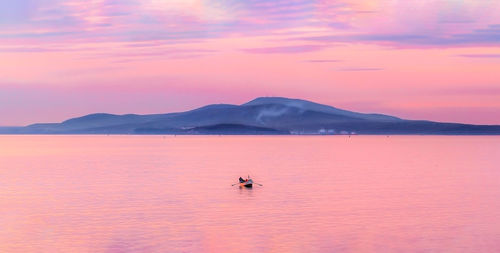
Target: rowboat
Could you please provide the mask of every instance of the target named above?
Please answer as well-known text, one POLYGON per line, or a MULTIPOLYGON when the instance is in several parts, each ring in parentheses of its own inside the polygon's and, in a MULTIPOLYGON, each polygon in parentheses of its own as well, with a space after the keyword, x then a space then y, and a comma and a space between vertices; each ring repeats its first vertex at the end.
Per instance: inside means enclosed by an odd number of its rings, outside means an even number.
POLYGON ((241 176, 239 179, 239 183, 236 183, 231 186, 233 186, 239 184, 240 187, 245 187, 249 188, 253 187, 253 184, 258 184, 256 185, 262 186, 262 184, 256 183, 249 177, 251 176, 248 176, 247 179, 243 179, 241 176))
POLYGON ((240 187, 247 187, 249 188, 253 186, 253 180, 251 179, 247 179, 242 182, 240 182, 240 187))

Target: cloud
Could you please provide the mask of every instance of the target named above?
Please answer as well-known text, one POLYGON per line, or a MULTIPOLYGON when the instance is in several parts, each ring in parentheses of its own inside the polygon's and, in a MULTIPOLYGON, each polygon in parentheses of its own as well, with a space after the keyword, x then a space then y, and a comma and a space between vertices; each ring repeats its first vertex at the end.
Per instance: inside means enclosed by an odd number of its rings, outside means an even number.
POLYGON ((473 30, 472 32, 466 33, 453 34, 450 38, 441 38, 436 42, 442 42, 442 44, 456 44, 460 45, 467 44, 476 44, 474 45, 480 44, 493 45, 498 46, 500 42, 500 24, 492 24, 485 28, 473 30))
POLYGON ((334 63, 341 62, 341 60, 307 60, 304 62, 315 63, 334 63))
POLYGON ((382 68, 375 68, 359 67, 351 67, 347 68, 341 68, 336 71, 379 71, 384 69, 382 68))
POLYGON ((61 31, 59 32, 56 31, 52 32, 31 32, 11 33, 6 33, 0 34, 0 38, 4 38, 11 39, 16 38, 33 39, 51 37, 60 37, 70 35, 75 35, 79 32, 67 32, 61 31))
MULTIPOLYGON (((174 41, 181 43, 188 43, 192 40, 203 40, 213 38, 222 38, 236 35, 241 37, 265 34, 308 41, 389 44, 394 46, 417 47, 439 46, 444 47, 476 45, 497 45, 500 41, 500 19, 497 14, 500 10, 500 3, 479 2, 475 3, 460 3, 437 1, 430 1, 418 4, 402 1, 396 1, 386 4, 374 3, 370 4, 349 0, 336 1, 320 0, 250 0, 246 1, 234 0, 200 0, 172 1, 150 0, 146 1, 132 0, 95 0, 91 1, 77 0, 18 0, 14 1, 3 1, 0 6, 0 38, 15 40, 25 39, 25 43, 38 43, 56 39, 70 43, 174 41), (288 29, 297 29, 297 38, 292 38, 290 34, 279 32, 288 29), (316 30, 324 31, 311 37, 306 34, 316 30)), ((299 52, 291 48, 291 53, 299 52)), ((277 49, 269 52, 281 51, 277 49)))
MULTIPOLYGON (((64 49, 54 49, 39 47, 9 47, 7 48, 0 48, 0 52, 15 53, 31 53, 50 52, 63 51, 63 50, 64 49)), ((68 50, 64 50, 65 51, 67 51, 68 50)))
POLYGON ((229 0, 218 0, 204 1, 198 0, 176 1, 96 0, 90 2, 81 0, 64 1, 60 0, 19 0, 6 4, 0 4, 0 25, 7 29, 0 30, 0 37, 7 38, 21 38, 32 39, 51 36, 62 38, 68 41, 111 42, 192 39, 218 38, 223 37, 236 33, 241 34, 270 33, 282 29, 311 25, 316 14, 317 1, 293 0, 279 0, 275 1, 253 0, 249 1, 229 0))
POLYGON ((324 49, 326 47, 323 45, 300 45, 296 46, 290 46, 274 47, 256 48, 252 48, 244 49, 242 50, 249 53, 266 54, 282 54, 299 53, 303 53, 317 51, 324 49))
POLYGON ((500 54, 459 54, 461 55, 456 55, 460 57, 473 58, 500 58, 500 54))
POLYGON ((203 57, 215 53, 220 52, 216 50, 204 49, 171 48, 144 48, 138 47, 131 51, 126 49, 120 51, 114 52, 95 52, 86 54, 83 58, 86 59, 110 59, 114 63, 123 63, 137 61, 142 61, 146 59, 158 58, 165 59, 189 59, 203 57))
POLYGON ((301 40, 328 43, 342 42, 347 43, 361 43, 388 44, 393 46, 414 47, 433 47, 466 46, 478 46, 476 45, 497 46, 500 42, 500 25, 489 25, 487 28, 474 30, 468 33, 446 34, 418 34, 392 33, 380 33, 352 34, 334 35, 312 36, 297 38, 297 40, 301 40))
POLYGON ((78 48, 74 47, 59 46, 53 47, 55 46, 46 46, 42 47, 32 46, 17 46, 13 47, 12 46, 8 47, 0 47, 0 52, 13 53, 34 53, 55 52, 68 52, 87 51, 92 50, 92 48, 86 47, 82 47, 78 48))

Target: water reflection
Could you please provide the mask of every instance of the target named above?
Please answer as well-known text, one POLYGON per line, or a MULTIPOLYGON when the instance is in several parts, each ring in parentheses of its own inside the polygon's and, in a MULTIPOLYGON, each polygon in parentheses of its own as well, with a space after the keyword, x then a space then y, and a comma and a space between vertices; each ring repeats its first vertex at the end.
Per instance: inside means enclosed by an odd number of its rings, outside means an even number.
POLYGON ((500 248, 498 237, 500 233, 500 172, 498 168, 500 153, 500 137, 412 136, 358 136, 350 139, 343 137, 271 136, 91 136, 0 136, 0 252, 240 252, 243 244, 245 251, 266 252, 401 252, 432 251, 499 252, 500 248), (249 188, 230 186, 238 176, 249 172, 265 186, 249 188))
POLYGON ((251 197, 249 198, 253 197, 253 187, 248 187, 238 186, 239 191, 238 191, 241 196, 242 196, 251 197))

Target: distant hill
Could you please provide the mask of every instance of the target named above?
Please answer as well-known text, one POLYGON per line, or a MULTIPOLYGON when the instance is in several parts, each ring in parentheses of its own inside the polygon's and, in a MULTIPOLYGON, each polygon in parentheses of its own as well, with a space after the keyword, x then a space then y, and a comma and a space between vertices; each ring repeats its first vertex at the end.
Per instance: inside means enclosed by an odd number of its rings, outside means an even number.
POLYGON ((418 120, 407 120, 383 114, 369 114, 349 111, 300 99, 292 99, 280 97, 260 97, 241 105, 219 104, 209 105, 190 111, 175 113, 140 115, 132 114, 118 115, 102 113, 92 114, 81 117, 69 119, 60 123, 51 123, 35 124, 23 127, 0 127, 0 133, 7 134, 243 134, 379 134, 421 134, 458 135, 462 134, 485 135, 489 134, 496 135, 500 134, 500 125, 476 125, 452 123, 446 123, 418 120))

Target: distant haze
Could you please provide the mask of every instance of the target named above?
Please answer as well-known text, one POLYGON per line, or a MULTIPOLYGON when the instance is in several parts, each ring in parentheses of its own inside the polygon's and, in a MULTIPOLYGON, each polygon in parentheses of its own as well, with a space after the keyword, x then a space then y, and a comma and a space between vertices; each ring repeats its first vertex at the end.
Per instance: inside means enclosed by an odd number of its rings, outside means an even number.
POLYGON ((358 0, 324 1, 257 0, 251 1, 229 0, 138 0, 131 1, 85 0, 17 0, 0 2, 0 126, 29 124, 37 122, 59 122, 65 119, 96 112, 148 114, 190 110, 203 105, 221 103, 240 104, 259 96, 280 96, 301 98, 355 111, 385 113, 403 118, 478 124, 500 124, 500 1, 446 1, 440 0, 418 1, 374 1, 358 0))

